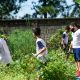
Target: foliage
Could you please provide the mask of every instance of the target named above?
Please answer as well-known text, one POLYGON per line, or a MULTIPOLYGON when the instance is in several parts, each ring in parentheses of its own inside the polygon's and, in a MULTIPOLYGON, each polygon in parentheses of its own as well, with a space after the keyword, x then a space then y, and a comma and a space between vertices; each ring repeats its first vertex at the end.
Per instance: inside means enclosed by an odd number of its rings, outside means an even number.
MULTIPOLYGON (((68 5, 66 1, 67 0, 39 0, 39 4, 38 5, 34 4, 34 8, 36 12, 36 14, 43 15, 44 15, 44 18, 47 18, 47 15, 50 15, 50 18, 53 18, 59 16, 57 15, 61 15, 63 17, 72 17, 76 16, 71 14, 75 11, 71 12, 70 10, 73 9, 71 8, 77 4, 72 5, 74 4, 68 5)), ((77 6, 77 8, 78 8, 78 7, 77 6)), ((77 12, 77 14, 78 14, 78 13, 77 12)))
MULTIPOLYGON (((58 48, 55 53, 55 49, 53 49, 51 48, 48 52, 48 61, 46 65, 43 65, 41 69, 39 70, 35 69, 40 65, 39 62, 36 60, 37 59, 30 54, 35 51, 34 43, 35 45, 32 35, 31 30, 26 30, 16 29, 18 30, 13 30, 7 37, 7 42, 9 46, 11 53, 13 56, 13 64, 12 62, 9 66, 3 65, 0 64, 0 79, 2 80, 6 80, 4 79, 9 80, 35 80, 35 79, 38 75, 40 76, 40 80, 54 80, 52 79, 57 80, 72 80, 74 79, 74 75, 75 67, 73 61, 73 55, 70 55, 69 61, 65 61, 65 55, 63 51, 59 48, 58 48)), ((55 35, 57 35, 56 40, 61 37, 58 35, 61 34, 63 30, 57 30, 59 31, 55 32, 55 35)), ((49 41, 49 45, 53 44, 52 43, 52 42, 50 43, 49 41)), ((54 39, 53 42, 54 44, 54 39)))
MULTIPOLYGON (((47 42, 49 48, 51 48, 55 50, 59 49, 61 46, 61 41, 62 35, 64 31, 64 29, 58 29, 57 31, 53 33, 47 42)), ((71 33, 69 33, 69 45, 71 41, 72 40, 71 33)))
POLYGON ((36 52, 35 51, 34 43, 35 45, 33 38, 31 30, 27 29, 29 30, 17 29, 15 30, 13 30, 7 37, 7 43, 11 52, 11 53, 13 60, 13 62, 9 65, 11 66, 1 65, 0 63, 0 72, 1 76, 0 74, 1 80, 6 80, 4 79, 9 80, 34 80, 34 77, 35 75, 31 75, 34 74, 35 70, 34 71, 35 67, 34 69, 36 63, 36 59, 33 57, 32 52, 36 52), (5 75, 5 77, 2 76, 5 75), (32 77, 30 76, 34 76, 32 77))
POLYGON ((3 19, 3 17, 7 16, 5 15, 10 15, 10 12, 15 11, 13 12, 17 13, 21 6, 21 3, 25 1, 28 1, 26 0, 0 0, 0 18, 3 19), (18 3, 18 4, 17 5, 17 3, 18 3))
POLYGON ((75 2, 80 3, 80 0, 75 0, 75 2))
POLYGON ((35 47, 34 46, 33 36, 30 35, 32 34, 30 30, 26 31, 27 30, 23 31, 25 30, 13 30, 11 34, 10 34, 8 38, 8 42, 11 52, 13 56, 13 58, 17 59, 23 57, 23 56, 29 54, 27 55, 31 55, 31 54, 34 50, 35 47))
POLYGON ((52 35, 47 42, 49 48, 58 49, 60 46, 61 39, 63 31, 64 30, 59 29, 61 30, 58 30, 52 34, 52 35))
POLYGON ((75 0, 71 1, 74 3, 70 5, 68 5, 66 0, 39 0, 39 3, 36 5, 33 1, 33 7, 35 11, 36 15, 39 15, 37 14, 44 16, 44 18, 47 18, 47 14, 48 16, 49 14, 50 18, 54 18, 58 16, 58 15, 65 18, 68 17, 80 17, 80 3, 79 5, 80 1, 79 0, 75 0))
POLYGON ((34 5, 34 10, 35 8, 36 13, 41 14, 43 14, 45 19, 46 17, 47 19, 47 14, 51 15, 55 17, 56 17, 59 12, 59 11, 61 7, 61 2, 63 2, 59 0, 53 1, 55 0, 39 0, 39 4, 38 5, 34 5))
POLYGON ((65 60, 65 56, 63 52, 60 51, 62 50, 58 49, 55 54, 54 50, 52 50, 49 52, 50 62, 48 62, 47 66, 42 70, 43 72, 43 80, 54 80, 52 79, 57 80, 69 80, 67 79, 72 80, 74 79, 74 72, 75 70, 74 65, 70 65, 73 63, 71 62, 66 62, 65 60), (52 57, 52 55, 53 55, 53 56, 52 57))

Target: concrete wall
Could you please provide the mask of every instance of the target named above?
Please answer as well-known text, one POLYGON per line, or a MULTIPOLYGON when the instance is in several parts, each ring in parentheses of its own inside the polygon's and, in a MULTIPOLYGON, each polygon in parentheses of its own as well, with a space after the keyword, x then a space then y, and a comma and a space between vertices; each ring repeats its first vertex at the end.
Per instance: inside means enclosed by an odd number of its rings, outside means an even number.
POLYGON ((17 28, 30 29, 28 28, 32 29, 34 27, 40 27, 42 31, 42 34, 44 38, 49 38, 49 37, 55 30, 66 26, 67 24, 68 26, 71 22, 75 22, 79 24, 80 24, 80 18, 69 18, 61 19, 63 18, 60 18, 56 19, 34 19, 20 20, 0 20, 0 28, 3 28, 6 33, 8 33, 12 30, 17 28))

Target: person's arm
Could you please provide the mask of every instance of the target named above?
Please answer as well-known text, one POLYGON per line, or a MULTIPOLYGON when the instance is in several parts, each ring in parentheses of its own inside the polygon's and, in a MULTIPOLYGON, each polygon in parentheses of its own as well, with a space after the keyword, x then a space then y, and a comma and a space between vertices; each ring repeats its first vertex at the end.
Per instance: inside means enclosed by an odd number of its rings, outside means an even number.
POLYGON ((72 48, 72 41, 71 41, 69 49, 66 56, 66 60, 68 60, 70 52, 71 52, 72 48))
POLYGON ((46 50, 46 48, 44 47, 38 51, 38 53, 32 55, 37 56, 46 50))
POLYGON ((69 48, 68 53, 70 53, 72 49, 72 40, 69 48))
POLYGON ((63 37, 61 40, 61 44, 63 47, 64 48, 65 48, 64 41, 63 37))
POLYGON ((39 50, 36 54, 33 55, 36 56, 37 56, 42 53, 46 50, 46 47, 41 43, 43 42, 39 41, 37 43, 39 50))
POLYGON ((61 43, 63 47, 64 49, 65 47, 64 40, 66 36, 67 35, 63 34, 61 39, 61 43))

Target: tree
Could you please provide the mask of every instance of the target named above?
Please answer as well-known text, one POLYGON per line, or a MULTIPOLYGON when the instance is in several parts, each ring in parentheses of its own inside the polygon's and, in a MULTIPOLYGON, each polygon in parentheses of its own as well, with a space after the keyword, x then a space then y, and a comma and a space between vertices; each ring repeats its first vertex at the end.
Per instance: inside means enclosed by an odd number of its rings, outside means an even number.
POLYGON ((76 3, 80 4, 80 0, 75 0, 76 3))
POLYGON ((72 2, 74 2, 74 3, 70 5, 66 4, 65 3, 65 7, 62 7, 63 9, 61 13, 63 17, 80 17, 80 4, 76 2, 78 0, 72 2))
POLYGON ((70 5, 67 4, 66 0, 39 0, 39 1, 38 5, 34 4, 33 6, 37 15, 44 15, 44 19, 45 17, 46 19, 48 14, 51 18, 57 17, 59 14, 59 16, 64 18, 69 17, 80 17, 80 0, 73 0, 74 3, 70 5))
POLYGON ((73 9, 71 13, 71 17, 80 17, 80 4, 79 3, 80 1, 76 0, 75 0, 73 5, 72 6, 73 9), (77 3, 77 1, 78 1, 78 2, 77 3))
POLYGON ((44 18, 47 18, 47 15, 51 15, 49 16, 51 17, 54 18, 52 17, 57 17, 57 14, 58 16, 61 12, 64 16, 64 14, 66 15, 70 14, 69 13, 69 9, 67 5, 66 0, 39 0, 39 4, 38 5, 34 5, 34 10, 35 8, 36 13, 41 15, 42 13, 44 16, 44 18), (65 9, 66 10, 68 11, 67 14, 66 13, 65 9), (64 12, 65 13, 63 13, 63 12, 64 12))
POLYGON ((22 19, 30 19, 31 17, 31 15, 29 14, 27 14, 23 16, 22 19))
POLYGON ((26 1, 28 0, 0 0, 0 19, 3 19, 4 16, 9 15, 10 15, 10 12, 14 11, 14 13, 17 13, 20 8, 22 2, 26 1))

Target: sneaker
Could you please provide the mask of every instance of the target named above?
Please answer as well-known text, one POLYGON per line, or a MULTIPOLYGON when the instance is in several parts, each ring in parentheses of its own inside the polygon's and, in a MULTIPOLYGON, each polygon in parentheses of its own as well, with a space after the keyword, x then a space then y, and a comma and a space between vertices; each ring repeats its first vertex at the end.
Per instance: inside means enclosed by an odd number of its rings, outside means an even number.
POLYGON ((80 77, 80 71, 76 71, 76 77, 80 77))

